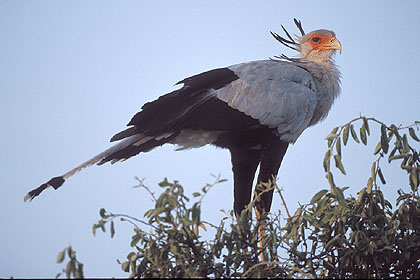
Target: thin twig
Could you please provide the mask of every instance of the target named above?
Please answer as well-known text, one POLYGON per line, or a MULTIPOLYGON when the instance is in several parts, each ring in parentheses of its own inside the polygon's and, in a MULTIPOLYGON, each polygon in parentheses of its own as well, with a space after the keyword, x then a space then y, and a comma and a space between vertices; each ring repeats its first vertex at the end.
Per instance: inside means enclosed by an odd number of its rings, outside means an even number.
POLYGON ((155 204, 157 200, 157 199, 154 195, 154 194, 145 184, 144 186, 143 180, 145 179, 140 179, 136 176, 135 175, 135 180, 136 180, 140 183, 134 187, 138 187, 146 189, 146 190, 150 195, 152 198, 152 200, 155 204))
POLYGON ((145 225, 153 227, 154 229, 158 229, 157 227, 153 225, 141 220, 125 214, 116 214, 110 213, 110 215, 108 216, 115 218, 113 217, 117 217, 124 218, 124 220, 129 222, 136 226, 138 228, 139 228, 136 224, 131 221, 132 220, 136 221, 137 222, 141 223, 145 225))
POLYGON ((280 188, 276 185, 275 186, 275 187, 280 196, 281 199, 286 211, 287 215, 290 220, 291 216, 289 212, 285 201, 282 195, 280 188))

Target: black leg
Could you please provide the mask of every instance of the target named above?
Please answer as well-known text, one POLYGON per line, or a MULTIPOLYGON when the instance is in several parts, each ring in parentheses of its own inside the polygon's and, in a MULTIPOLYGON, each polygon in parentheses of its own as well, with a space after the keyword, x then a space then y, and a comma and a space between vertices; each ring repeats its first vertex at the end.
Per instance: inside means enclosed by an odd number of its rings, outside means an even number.
POLYGON ((252 150, 244 148, 231 148, 232 168, 234 176, 234 210, 237 217, 249 202, 250 202, 251 198, 253 182, 256 170, 258 166, 260 158, 260 150, 252 150))
MULTIPOLYGON (((289 143, 281 141, 278 137, 273 134, 271 138, 266 140, 261 147, 260 166, 260 170, 258 178, 258 183, 266 183, 276 177, 282 161, 288 147, 289 143)), ((260 213, 270 212, 271 207, 274 189, 261 195, 261 200, 255 205, 260 213)), ((257 194, 261 191, 256 191, 257 194)))

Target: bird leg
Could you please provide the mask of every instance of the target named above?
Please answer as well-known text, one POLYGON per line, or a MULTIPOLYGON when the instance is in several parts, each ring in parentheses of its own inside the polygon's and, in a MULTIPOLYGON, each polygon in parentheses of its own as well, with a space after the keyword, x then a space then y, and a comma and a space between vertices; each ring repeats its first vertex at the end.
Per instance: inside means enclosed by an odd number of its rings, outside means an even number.
MULTIPOLYGON (((267 214, 270 210, 271 207, 274 189, 272 185, 277 174, 289 143, 281 141, 278 137, 273 134, 271 139, 267 139, 266 143, 262 145, 260 159, 260 170, 258 178, 258 185, 262 187, 265 185, 267 189, 263 189, 256 187, 255 192, 256 201, 254 207, 257 219, 258 221, 262 214, 267 214)), ((263 230, 265 226, 263 222, 258 228, 261 249, 262 247, 262 242, 264 237, 263 230)), ((261 252, 261 260, 264 261, 264 258, 261 252)))
POLYGON ((233 175, 234 175, 234 211, 238 218, 242 212, 251 200, 253 182, 256 170, 258 166, 260 157, 260 150, 252 150, 244 148, 231 148, 230 150, 231 154, 233 175))
POLYGON ((241 214, 249 203, 251 199, 253 182, 256 170, 258 166, 260 158, 260 150, 256 149, 250 149, 246 147, 230 147, 231 156, 232 162, 232 167, 234 178, 234 210, 237 221, 239 224, 241 221, 241 214))
MULTIPOLYGON (((278 137, 273 134, 273 138, 272 141, 267 141, 268 143, 263 145, 262 148, 260 158, 260 170, 258 178, 258 183, 269 183, 272 179, 276 177, 282 161, 288 147, 289 143, 281 141, 278 137)), ((256 189, 256 194, 262 193, 261 194, 261 198, 256 204, 260 212, 269 212, 271 207, 274 189, 267 191, 261 192, 261 190, 256 189)))

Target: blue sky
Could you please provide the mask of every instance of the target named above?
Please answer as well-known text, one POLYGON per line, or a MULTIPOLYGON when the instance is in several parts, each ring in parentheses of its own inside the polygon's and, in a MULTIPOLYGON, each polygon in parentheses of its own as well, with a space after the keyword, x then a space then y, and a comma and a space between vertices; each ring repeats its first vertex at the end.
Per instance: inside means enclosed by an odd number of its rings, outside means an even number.
MULTIPOLYGON (((59 175, 108 147, 110 137, 122 129, 144 103, 174 89, 174 84, 186 77, 211 69, 248 61, 264 59, 283 53, 290 56, 295 54, 270 37, 269 31, 281 32, 281 23, 293 33, 298 34, 293 24, 294 17, 301 20, 306 31, 322 28, 334 30, 343 47, 343 53, 335 58, 342 72, 342 93, 326 121, 307 130, 287 152, 278 177, 288 205, 291 210, 308 201, 319 190, 328 187, 321 163, 327 146, 324 137, 336 126, 344 124, 361 114, 389 123, 408 124, 420 119, 419 109, 420 101, 420 1, 410 1, 311 1, 119 1, 0 1, 0 110, 1 114, 0 209, 0 277, 54 277, 63 265, 55 264, 56 254, 70 243, 74 247, 88 277, 125 277, 115 259, 124 260, 130 248, 131 227, 125 224, 117 224, 117 235, 111 240, 107 234, 92 235, 91 226, 99 219, 98 210, 103 207, 113 212, 129 214, 140 217, 153 205, 145 192, 131 187, 136 184, 134 177, 145 178, 145 184, 158 191, 157 183, 165 177, 179 180, 189 194, 214 180, 210 174, 219 174, 228 181, 215 187, 203 203, 203 218, 216 223, 223 215, 219 210, 232 208, 232 174, 228 151, 209 147, 175 153, 175 146, 168 145, 118 164, 92 167, 73 177, 58 191, 48 190, 32 202, 23 204, 23 196, 30 190, 54 176, 59 175)), ((352 144, 344 150, 343 159, 348 176, 336 175, 337 184, 351 186, 349 193, 356 193, 367 181, 374 158, 371 154, 376 143, 373 137, 368 148, 352 144)), ((408 185, 405 177, 390 171, 385 191, 393 195, 396 189, 408 185)), ((275 197, 272 211, 283 210, 280 199, 275 197)))

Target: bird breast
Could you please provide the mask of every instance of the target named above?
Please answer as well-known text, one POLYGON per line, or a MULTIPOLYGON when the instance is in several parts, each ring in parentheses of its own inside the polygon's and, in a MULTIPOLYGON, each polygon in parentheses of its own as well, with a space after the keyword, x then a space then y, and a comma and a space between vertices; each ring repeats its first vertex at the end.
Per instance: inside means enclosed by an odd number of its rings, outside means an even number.
POLYGON ((336 66, 335 66, 333 62, 329 62, 324 64, 321 64, 313 62, 308 62, 310 63, 305 63, 305 67, 311 74, 314 79, 316 86, 317 103, 311 120, 308 126, 312 126, 326 118, 334 102, 340 94, 340 73, 336 66))

